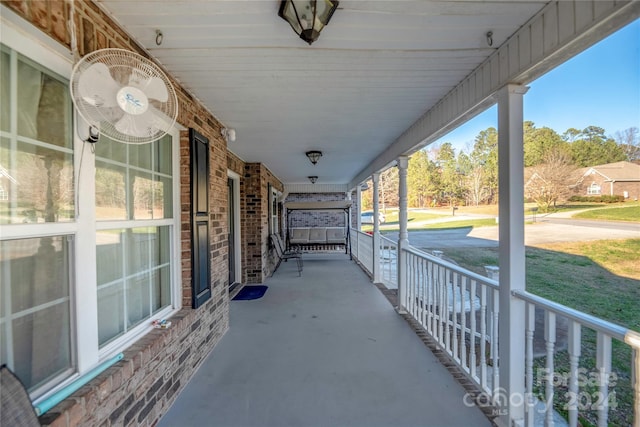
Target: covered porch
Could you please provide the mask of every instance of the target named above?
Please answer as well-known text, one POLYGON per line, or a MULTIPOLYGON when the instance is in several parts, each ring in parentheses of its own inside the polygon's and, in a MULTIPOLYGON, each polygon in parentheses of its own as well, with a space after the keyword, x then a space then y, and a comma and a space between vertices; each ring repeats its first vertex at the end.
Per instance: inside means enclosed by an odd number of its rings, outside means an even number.
POLYGON ((491 424, 464 389, 426 346, 364 272, 345 253, 329 254, 305 254, 303 277, 299 277, 294 262, 284 263, 264 284, 269 286, 265 296, 258 300, 230 302, 230 329, 204 362, 158 425, 162 427, 214 425, 223 426, 318 426, 322 425, 361 426, 482 426, 491 424))
MULTIPOLYGON (((529 83, 640 16, 640 2, 563 1, 497 2, 344 2, 331 28, 313 48, 301 48, 277 14, 278 2, 65 1, 61 2, 2 1, 3 50, 13 89, 23 83, 19 65, 34 63, 67 86, 78 58, 110 45, 138 52, 162 66, 178 89, 179 116, 162 150, 138 158, 138 149, 101 142, 95 153, 83 139, 87 129, 72 120, 71 100, 65 95, 69 118, 60 147, 43 134, 23 135, 18 119, 24 104, 12 88, 10 130, 3 130, 8 160, 44 147, 65 160, 67 199, 60 202, 61 221, 49 214, 54 204, 38 195, 52 194, 43 159, 31 162, 24 174, 40 173, 43 186, 15 199, 3 227, 4 257, 21 259, 25 241, 36 270, 19 265, 3 290, 3 343, 9 364, 26 359, 21 354, 48 355, 29 334, 50 336, 61 351, 60 369, 40 373, 30 364, 23 370, 43 377, 29 386, 34 405, 57 397, 39 423, 54 426, 101 425, 370 425, 507 426, 535 426, 534 397, 549 402, 538 414, 554 426, 553 397, 561 392, 580 397, 581 334, 594 334, 597 352, 586 371, 599 380, 590 391, 588 409, 597 411, 599 426, 609 425, 612 354, 620 348, 632 355, 633 425, 640 427, 640 341, 637 333, 525 292, 523 222, 523 100, 529 83), (407 172, 410 156, 496 103, 498 108, 499 276, 496 280, 471 274, 410 246, 407 223, 407 172), (269 234, 286 234, 283 206, 288 202, 352 201, 352 211, 343 224, 350 231, 354 262, 345 253, 305 255, 302 278, 292 262, 282 264, 272 277, 275 255, 269 234), (399 239, 384 240, 375 219, 373 236, 360 232, 361 186, 370 180, 374 188, 374 218, 379 216, 378 190, 380 173, 392 166, 399 170, 399 239), (111 169, 122 170, 121 177, 159 176, 166 182, 162 216, 135 207, 134 179, 117 186, 127 197, 109 198, 98 172, 111 169), (55 270, 64 279, 45 284, 55 299, 40 302, 41 292, 25 291, 30 300, 24 307, 8 298, 31 272, 34 288, 55 270), (23 317, 48 310, 54 302, 66 316, 50 334, 47 321, 11 335, 23 317), (130 292, 133 274, 142 276, 138 288, 151 290, 158 269, 164 275, 163 300, 151 311, 151 291, 135 307, 130 292), (255 301, 229 301, 232 284, 268 284, 267 296, 255 301), (556 370, 556 324, 562 317, 567 325, 569 371, 556 370), (30 225, 19 202, 40 207, 47 215, 30 225), (534 339, 542 343, 547 359, 546 367, 534 370, 534 339), (44 268, 38 247, 59 249, 61 255, 44 268), (108 245, 120 270, 115 278, 100 255, 108 245), (379 284, 397 287, 397 301, 390 305, 379 284), (158 243, 147 251, 133 245, 141 241, 158 243), (480 392, 480 403, 466 395, 475 386, 480 392), (159 158, 170 160, 158 172, 152 167, 159 158), (436 358, 423 342, 430 341, 443 358, 436 358), (170 319, 170 328, 156 328, 156 321, 170 319), (566 388, 553 387, 557 378, 566 380, 566 388), (536 311, 544 314, 543 324, 536 325, 536 311), (105 366, 116 353, 123 360, 105 366), (198 164, 192 154, 203 153, 198 164)), ((568 424, 577 427, 580 404, 567 408, 568 424)), ((327 226, 324 216, 310 216, 310 226, 327 226)), ((50 120, 48 108, 37 115, 50 120)), ((20 170, 17 160, 8 170, 20 170)))

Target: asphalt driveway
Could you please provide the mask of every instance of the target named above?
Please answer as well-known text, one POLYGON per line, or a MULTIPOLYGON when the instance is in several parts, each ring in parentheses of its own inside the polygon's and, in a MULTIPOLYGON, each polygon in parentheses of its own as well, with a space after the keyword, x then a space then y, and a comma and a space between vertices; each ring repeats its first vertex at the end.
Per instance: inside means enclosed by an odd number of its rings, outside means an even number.
MULTIPOLYGON (((578 220, 554 217, 550 215, 545 217, 538 216, 535 223, 525 224, 525 245, 532 246, 549 243, 599 240, 608 239, 640 239, 640 224, 625 222, 578 220)), ((498 225, 494 226, 474 228, 470 227, 440 230, 422 230, 409 232, 409 241, 412 246, 424 249, 439 249, 451 247, 498 247, 498 225)), ((399 232, 388 232, 383 235, 393 240, 397 240, 399 232)), ((461 214, 457 219, 464 219, 461 214)))

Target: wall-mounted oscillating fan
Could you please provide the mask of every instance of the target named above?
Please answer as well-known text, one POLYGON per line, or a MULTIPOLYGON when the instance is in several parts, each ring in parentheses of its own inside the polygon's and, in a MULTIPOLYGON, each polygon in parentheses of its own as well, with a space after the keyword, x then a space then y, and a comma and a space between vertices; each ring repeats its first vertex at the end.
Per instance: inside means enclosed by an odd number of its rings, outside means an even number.
POLYGON ((107 48, 95 51, 81 58, 74 68, 72 73, 70 89, 73 102, 79 114, 92 126, 98 129, 100 133, 116 141, 135 144, 149 143, 162 137, 171 129, 175 122, 178 110, 175 90, 162 70, 152 62, 136 53, 122 49, 107 48))

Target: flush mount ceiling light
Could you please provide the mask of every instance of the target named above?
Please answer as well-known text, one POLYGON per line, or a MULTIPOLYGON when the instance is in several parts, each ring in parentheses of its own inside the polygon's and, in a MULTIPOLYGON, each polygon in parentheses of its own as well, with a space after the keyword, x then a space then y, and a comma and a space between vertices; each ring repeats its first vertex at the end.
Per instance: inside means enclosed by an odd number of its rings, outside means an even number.
POLYGON ((317 40, 323 28, 327 25, 336 9, 339 2, 335 0, 282 0, 278 14, 289 23, 296 34, 310 45, 317 40))
POLYGON ((321 151, 313 150, 305 153, 307 157, 308 157, 312 164, 316 165, 319 159, 323 155, 321 151))
POLYGON ((308 176, 308 178, 312 184, 315 184, 318 178, 318 176, 308 176))

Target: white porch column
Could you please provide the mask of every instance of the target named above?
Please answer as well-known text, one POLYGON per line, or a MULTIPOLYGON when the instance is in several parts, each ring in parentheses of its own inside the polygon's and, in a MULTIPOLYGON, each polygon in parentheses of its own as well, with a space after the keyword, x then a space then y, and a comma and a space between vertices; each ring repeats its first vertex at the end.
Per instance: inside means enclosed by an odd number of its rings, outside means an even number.
POLYGON ((373 283, 381 283, 380 274, 380 246, 379 223, 378 219, 379 217, 379 183, 380 173, 375 173, 372 175, 373 187, 373 283))
POLYGON ((357 203, 356 218, 356 230, 361 231, 362 226, 361 222, 362 202, 362 193, 361 184, 359 184, 356 188, 356 199, 357 203))
POLYGON ((407 213, 408 205, 407 176, 408 164, 409 156, 400 156, 397 160, 397 164, 399 175, 399 238, 397 248, 398 252, 397 256, 398 290, 397 298, 398 302, 397 311, 400 313, 406 313, 405 306, 406 284, 406 268, 405 270, 406 257, 402 249, 409 246, 408 235, 408 217, 407 213))
MULTIPOLYGON (((346 215, 347 215, 347 220, 346 225, 348 228, 352 228, 352 211, 353 207, 351 206, 350 206, 346 215)), ((348 201, 352 201, 352 196, 353 190, 350 190, 346 192, 346 200, 348 201)))
POLYGON ((523 115, 523 96, 529 88, 518 85, 508 85, 498 91, 498 139, 499 193, 499 312, 499 385, 501 389, 497 394, 503 407, 499 423, 504 426, 523 425, 525 412, 525 363, 525 303, 511 296, 512 290, 525 290, 524 204, 523 115))

